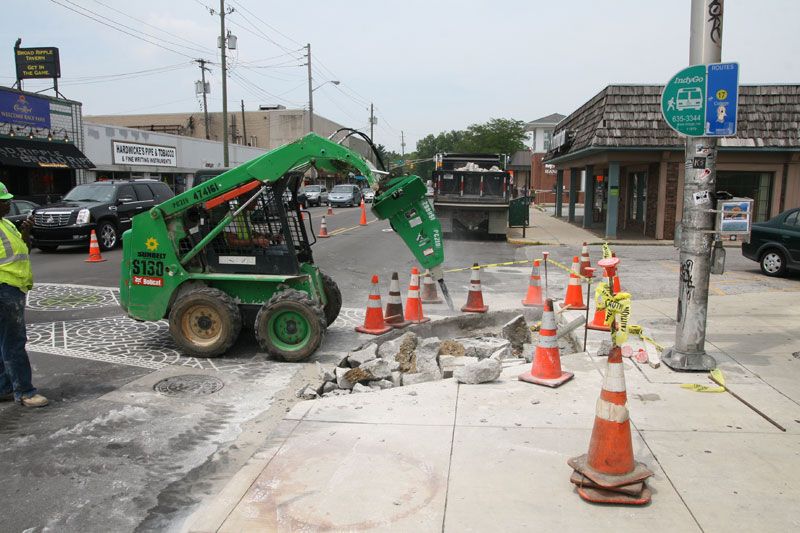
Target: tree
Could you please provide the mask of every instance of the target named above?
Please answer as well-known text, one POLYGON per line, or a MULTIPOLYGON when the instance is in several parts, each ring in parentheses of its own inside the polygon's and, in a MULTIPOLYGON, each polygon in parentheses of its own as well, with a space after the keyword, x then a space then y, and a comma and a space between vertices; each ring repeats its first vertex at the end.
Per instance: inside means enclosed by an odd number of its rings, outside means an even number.
POLYGON ((491 119, 488 123, 471 125, 468 129, 468 135, 460 151, 469 152, 502 153, 511 155, 518 150, 524 149, 526 136, 523 121, 510 119, 491 119))

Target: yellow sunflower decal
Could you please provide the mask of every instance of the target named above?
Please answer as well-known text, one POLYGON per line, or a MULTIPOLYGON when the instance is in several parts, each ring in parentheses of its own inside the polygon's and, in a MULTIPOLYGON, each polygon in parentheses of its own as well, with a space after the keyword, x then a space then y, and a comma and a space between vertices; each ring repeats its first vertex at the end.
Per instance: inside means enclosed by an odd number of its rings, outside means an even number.
POLYGON ((158 246, 158 242, 154 237, 153 239, 152 237, 147 240, 145 244, 148 249, 148 250, 153 251, 157 250, 158 246))

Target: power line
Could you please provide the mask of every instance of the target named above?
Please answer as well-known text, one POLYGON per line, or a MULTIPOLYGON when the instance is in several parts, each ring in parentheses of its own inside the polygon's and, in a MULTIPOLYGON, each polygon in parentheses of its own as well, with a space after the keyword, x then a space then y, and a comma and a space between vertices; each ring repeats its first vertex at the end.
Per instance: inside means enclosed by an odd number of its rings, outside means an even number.
POLYGON ((164 67, 135 72, 101 76, 93 76, 77 78, 66 78, 61 84, 65 86, 86 85, 115 82, 161 74, 169 72, 175 72, 192 66, 184 63, 175 66, 164 67))
POLYGON ((266 22, 260 18, 254 13, 250 11, 246 8, 242 6, 239 2, 236 2, 240 9, 248 14, 263 24, 288 40, 294 43, 298 46, 302 46, 302 44, 296 41, 290 37, 282 33, 277 29, 266 22))
MULTIPOLYGON (((61 3, 56 0, 50 0, 51 2, 56 4, 73 12, 90 19, 110 28, 130 36, 148 43, 158 47, 183 56, 192 60, 192 56, 186 54, 145 38, 130 32, 124 30, 91 16, 81 12, 71 7, 61 3)), ((87 11, 94 14, 92 11, 86 10, 87 11)), ((86 9, 80 6, 82 9, 86 9)))

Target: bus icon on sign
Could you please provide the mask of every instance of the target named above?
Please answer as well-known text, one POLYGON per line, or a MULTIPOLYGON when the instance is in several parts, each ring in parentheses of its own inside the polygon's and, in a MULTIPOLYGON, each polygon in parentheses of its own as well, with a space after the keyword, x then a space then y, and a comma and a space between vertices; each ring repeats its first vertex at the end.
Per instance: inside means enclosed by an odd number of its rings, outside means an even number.
POLYGON ((695 87, 689 88, 682 88, 677 91, 675 106, 678 111, 688 109, 701 110, 703 106, 703 92, 701 88, 695 87))

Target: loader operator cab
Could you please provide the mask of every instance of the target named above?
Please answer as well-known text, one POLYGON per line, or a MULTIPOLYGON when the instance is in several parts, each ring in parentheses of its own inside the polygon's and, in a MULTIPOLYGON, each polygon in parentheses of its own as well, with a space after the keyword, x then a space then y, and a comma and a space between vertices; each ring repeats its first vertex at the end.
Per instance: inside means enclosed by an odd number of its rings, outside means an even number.
POLYGON ((298 174, 266 185, 253 181, 250 188, 231 198, 212 207, 201 206, 188 210, 185 216, 186 227, 190 229, 191 242, 186 242, 187 250, 195 245, 229 217, 229 221, 223 229, 191 264, 193 270, 199 272, 231 274, 300 274, 300 263, 312 262, 311 246, 303 219, 301 207, 296 198, 302 175, 298 174), (283 198, 286 191, 290 191, 291 199, 288 203, 283 198))

